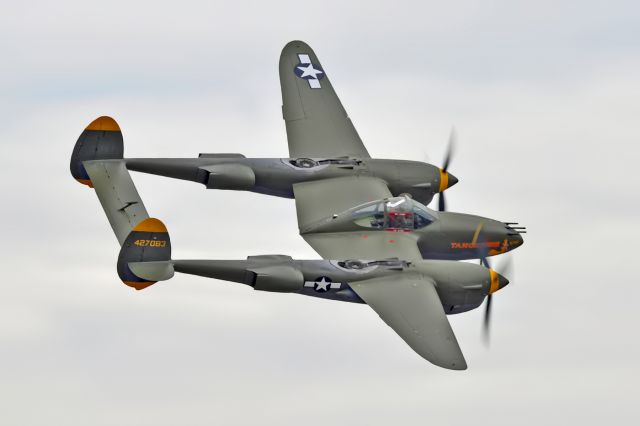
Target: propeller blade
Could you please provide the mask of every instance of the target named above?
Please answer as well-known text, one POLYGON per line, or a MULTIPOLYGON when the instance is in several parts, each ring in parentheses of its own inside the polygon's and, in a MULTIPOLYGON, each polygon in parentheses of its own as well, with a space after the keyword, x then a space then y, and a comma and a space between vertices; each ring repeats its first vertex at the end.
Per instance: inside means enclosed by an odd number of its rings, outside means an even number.
POLYGON ((486 345, 490 344, 489 343, 490 337, 490 326, 491 312, 492 300, 492 296, 493 295, 489 294, 486 301, 485 310, 483 329, 483 339, 486 345))
POLYGON ((512 261, 511 256, 508 256, 502 261, 500 263, 496 268, 496 270, 499 274, 504 276, 510 279, 510 282, 513 282, 513 265, 512 261))
POLYGON ((444 212, 445 210, 446 212, 446 204, 445 199, 444 192, 442 192, 437 195, 439 195, 438 202, 438 211, 444 212))
POLYGON ((453 155, 455 150, 455 146, 457 142, 457 133, 455 127, 452 127, 449 138, 447 151, 445 157, 442 168, 442 170, 446 172, 448 169, 453 155))
MULTIPOLYGON (((483 326, 483 337, 484 343, 488 346, 490 342, 491 307, 492 305, 492 294, 488 294, 486 301, 483 326)), ((497 273, 504 277, 512 276, 513 272, 513 265, 511 256, 504 258, 496 268, 497 273)), ((486 257, 480 257, 480 264, 487 268, 491 269, 490 263, 486 257)))
MULTIPOLYGON (((483 326, 483 340, 485 345, 489 347, 490 339, 490 326, 491 312, 492 294, 488 294, 486 301, 484 317, 483 326)), ((491 269, 491 265, 486 257, 480 257, 480 264, 489 269, 491 269)))
POLYGON ((449 138, 447 149, 441 170, 441 180, 446 178, 447 180, 442 180, 439 193, 438 210, 443 212, 446 211, 446 203, 444 194, 444 190, 449 187, 454 185, 459 181, 453 175, 449 175, 447 171, 450 165, 455 149, 457 138, 457 133, 455 127, 452 127, 449 138))

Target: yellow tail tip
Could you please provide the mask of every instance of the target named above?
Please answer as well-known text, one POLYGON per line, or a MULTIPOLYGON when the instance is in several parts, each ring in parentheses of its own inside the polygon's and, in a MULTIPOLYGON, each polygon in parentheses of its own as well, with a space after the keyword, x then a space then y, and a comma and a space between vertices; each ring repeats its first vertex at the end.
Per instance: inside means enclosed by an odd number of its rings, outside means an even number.
POLYGON ((121 131, 120 127, 114 119, 108 116, 101 116, 90 123, 86 128, 86 130, 107 131, 121 131))
POLYGON ((146 232, 156 232, 167 233, 168 231, 166 227, 159 219, 153 218, 147 218, 136 225, 133 229, 133 231, 146 232))

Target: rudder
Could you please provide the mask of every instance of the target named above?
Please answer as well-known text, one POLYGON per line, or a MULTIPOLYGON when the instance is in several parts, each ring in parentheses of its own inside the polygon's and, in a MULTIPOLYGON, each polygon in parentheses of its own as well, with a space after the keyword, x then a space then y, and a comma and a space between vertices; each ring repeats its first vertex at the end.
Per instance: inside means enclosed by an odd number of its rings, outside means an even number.
POLYGON ((159 281, 173 277, 173 266, 171 262, 171 246, 168 232, 164 224, 158 219, 150 218, 130 175, 123 157, 124 152, 122 132, 112 117, 102 116, 90 123, 84 130, 76 142, 71 156, 70 167, 71 174, 77 181, 94 189, 121 247, 117 264, 118 275, 125 284, 138 290, 143 289, 159 281))
POLYGON ((70 167, 72 176, 79 182, 90 187, 94 188, 112 228, 121 246, 127 237, 137 224, 148 218, 149 216, 127 169, 123 154, 123 137, 119 126, 113 118, 106 116, 102 116, 91 122, 84 130, 76 142, 71 156, 70 167))
POLYGON ((81 134, 76 143, 73 150, 70 163, 70 170, 73 177, 79 182, 90 187, 93 187, 90 177, 83 164, 84 161, 97 160, 123 159, 123 150, 124 150, 122 133, 118 124, 113 118, 106 116, 101 116, 90 123, 81 134))
POLYGON ((157 282, 137 275, 131 270, 130 263, 146 262, 162 262, 171 260, 171 247, 170 238, 166 227, 160 220, 153 218, 147 218, 135 226, 125 240, 121 248, 118 258, 117 267, 118 275, 125 284, 138 290, 141 290, 157 282))

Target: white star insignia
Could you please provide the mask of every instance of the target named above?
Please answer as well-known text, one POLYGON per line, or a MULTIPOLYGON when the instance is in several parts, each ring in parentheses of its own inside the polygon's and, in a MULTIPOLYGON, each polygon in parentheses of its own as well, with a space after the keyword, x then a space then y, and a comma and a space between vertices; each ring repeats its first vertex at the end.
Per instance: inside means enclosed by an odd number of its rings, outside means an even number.
POLYGON ((321 277, 323 278, 319 281, 315 282, 316 288, 315 286, 316 291, 327 291, 329 286, 331 285, 331 282, 326 280, 326 278, 325 277, 321 277))
POLYGON ((318 74, 322 74, 324 72, 323 71, 315 69, 311 63, 306 66, 307 67, 300 66, 296 67, 300 70, 303 71, 302 75, 299 77, 304 78, 309 76, 314 79, 318 79, 318 74))

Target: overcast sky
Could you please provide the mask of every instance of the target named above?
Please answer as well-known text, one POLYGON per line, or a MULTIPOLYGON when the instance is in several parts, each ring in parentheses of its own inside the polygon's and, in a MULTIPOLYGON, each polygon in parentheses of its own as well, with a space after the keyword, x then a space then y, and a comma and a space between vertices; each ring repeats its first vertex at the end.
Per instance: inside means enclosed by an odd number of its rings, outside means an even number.
MULTIPOLYGON (((576 424, 631 423, 637 415, 640 348, 637 269, 640 112, 640 8, 635 1, 539 1, 301 2, 125 1, 0 1, 0 116, 3 278, 0 287, 0 423, 4 425, 273 425, 576 424), (74 143, 85 126, 98 115, 113 115, 124 131, 126 157, 196 156, 199 152, 237 152, 256 157, 287 156, 278 74, 279 50, 292 39, 306 40, 315 50, 373 157, 442 161, 450 126, 457 126, 460 142, 450 169, 461 181, 447 193, 450 209, 527 224, 525 244, 512 255, 516 268, 511 285, 495 296, 491 348, 484 348, 481 337, 482 309, 449 318, 470 366, 464 373, 440 369, 419 358, 369 307, 289 295, 256 292, 245 286, 183 275, 138 293, 119 282, 115 266, 119 248, 94 192, 71 179, 68 162, 74 143)), ((318 257, 298 235, 293 201, 252 194, 209 191, 193 183, 137 174, 133 177, 151 215, 161 218, 170 229, 174 258, 243 258, 248 255, 281 253, 304 259, 318 257)))

